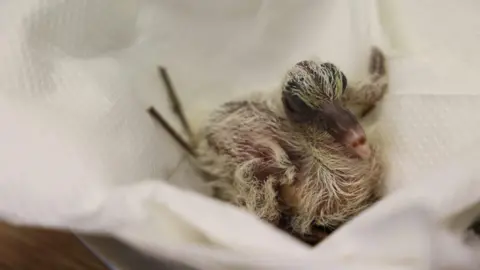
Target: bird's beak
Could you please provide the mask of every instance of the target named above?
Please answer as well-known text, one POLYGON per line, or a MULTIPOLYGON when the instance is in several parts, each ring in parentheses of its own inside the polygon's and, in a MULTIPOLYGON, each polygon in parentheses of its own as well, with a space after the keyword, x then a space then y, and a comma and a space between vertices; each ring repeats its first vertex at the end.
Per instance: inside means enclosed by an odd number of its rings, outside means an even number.
POLYGON ((335 140, 344 145, 354 153, 363 159, 369 158, 371 154, 371 150, 367 142, 365 132, 356 118, 349 110, 344 108, 339 102, 333 102, 324 106, 322 110, 322 117, 324 120, 325 126, 327 131, 335 140))

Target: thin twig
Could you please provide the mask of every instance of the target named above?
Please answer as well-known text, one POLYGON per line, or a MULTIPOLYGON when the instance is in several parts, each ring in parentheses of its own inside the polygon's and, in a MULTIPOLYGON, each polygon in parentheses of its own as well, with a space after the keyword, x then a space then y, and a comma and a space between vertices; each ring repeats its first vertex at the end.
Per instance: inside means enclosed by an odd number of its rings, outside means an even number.
POLYGON ((172 107, 173 111, 178 117, 179 118, 186 133, 190 140, 193 136, 193 134, 189 124, 183 110, 181 102, 180 102, 172 83, 166 69, 162 67, 158 67, 158 69, 160 76, 164 82, 166 87, 167 93, 171 102, 172 107))
POLYGON ((168 122, 152 107, 148 108, 148 113, 172 136, 183 149, 191 155, 195 157, 197 155, 196 154, 188 143, 184 140, 182 138, 168 122))

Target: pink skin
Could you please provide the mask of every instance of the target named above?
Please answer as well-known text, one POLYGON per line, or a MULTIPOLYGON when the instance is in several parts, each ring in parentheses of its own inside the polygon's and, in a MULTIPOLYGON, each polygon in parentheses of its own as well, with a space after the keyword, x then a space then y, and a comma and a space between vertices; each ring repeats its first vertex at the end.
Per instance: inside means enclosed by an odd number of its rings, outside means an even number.
POLYGON ((343 142, 342 143, 354 153, 358 156, 363 159, 367 159, 369 158, 371 154, 371 150, 368 144, 367 143, 366 137, 362 128, 359 125, 359 127, 351 129, 348 131, 343 142))
POLYGON ((371 156, 371 150, 367 142, 365 132, 356 118, 352 113, 337 102, 332 103, 324 106, 321 111, 319 116, 322 119, 328 133, 338 141, 344 145, 360 158, 367 159, 371 156))

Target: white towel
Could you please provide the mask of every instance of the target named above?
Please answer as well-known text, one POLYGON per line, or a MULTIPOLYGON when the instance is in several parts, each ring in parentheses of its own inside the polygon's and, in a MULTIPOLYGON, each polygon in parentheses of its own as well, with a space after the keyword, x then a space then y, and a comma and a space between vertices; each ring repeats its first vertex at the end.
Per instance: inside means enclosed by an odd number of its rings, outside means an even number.
POLYGON ((469 208, 480 200, 477 167, 472 163, 462 171, 453 165, 451 169, 439 167, 442 161, 453 160, 452 155, 465 147, 479 150, 475 140, 480 132, 480 115, 475 112, 479 104, 476 75, 480 69, 480 54, 475 53, 480 41, 475 32, 480 22, 475 12, 480 4, 466 1, 454 4, 449 1, 382 1, 368 0, 319 1, 149 0, 5 0, 0 3, 0 140, 0 217, 10 222, 67 228, 83 231, 111 233, 150 254, 175 258, 203 269, 365 269, 436 269, 452 266, 462 269, 475 266, 472 253, 475 249, 463 243, 460 232, 477 213, 469 208), (178 130, 180 126, 171 113, 164 88, 156 73, 157 65, 167 67, 191 121, 196 126, 207 112, 224 101, 258 90, 275 90, 284 71, 296 61, 314 56, 337 63, 352 81, 364 75, 369 46, 373 44, 380 45, 388 54, 391 74, 391 92, 383 107, 383 116, 378 126, 387 142, 390 163, 389 190, 395 191, 390 197, 362 215, 313 250, 234 207, 208 198, 209 190, 193 172, 179 146, 146 113, 147 106, 155 106, 178 130), (419 173, 429 169, 440 175, 421 177, 419 173), (462 217, 460 223, 451 221, 453 217, 462 217))

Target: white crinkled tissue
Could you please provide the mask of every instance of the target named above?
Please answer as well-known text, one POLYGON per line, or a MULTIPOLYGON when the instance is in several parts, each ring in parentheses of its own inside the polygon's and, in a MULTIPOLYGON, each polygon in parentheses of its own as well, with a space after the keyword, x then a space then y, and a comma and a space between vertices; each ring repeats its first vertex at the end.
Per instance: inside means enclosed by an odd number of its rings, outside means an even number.
POLYGON ((0 216, 11 223, 67 228, 82 233, 108 233, 151 256, 176 260, 200 269, 479 269, 477 239, 467 241, 464 231, 480 212, 480 173, 478 169, 480 129, 478 74, 480 70, 480 36, 476 35, 480 20, 476 13, 480 6, 477 1, 415 0, 300 0, 296 1, 169 0, 5 0, 0 3, 0 140, 0 216), (179 131, 180 125, 172 113, 165 89, 156 71, 159 65, 168 69, 190 121, 196 126, 212 108, 228 100, 251 92, 275 90, 284 71, 298 60, 316 56, 335 63, 352 79, 361 77, 371 44, 381 46, 387 52, 391 77, 391 91, 384 103, 378 125, 388 150, 389 172, 387 189, 390 195, 340 229, 313 249, 234 207, 210 198, 211 191, 193 171, 182 149, 145 111, 152 105, 179 131))

